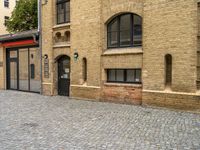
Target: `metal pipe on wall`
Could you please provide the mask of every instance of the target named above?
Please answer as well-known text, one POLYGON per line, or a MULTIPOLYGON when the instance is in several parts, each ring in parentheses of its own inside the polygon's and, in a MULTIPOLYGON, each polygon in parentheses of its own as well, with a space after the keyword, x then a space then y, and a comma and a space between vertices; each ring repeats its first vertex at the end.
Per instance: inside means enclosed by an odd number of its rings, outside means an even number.
POLYGON ((39 39, 39 43, 40 57, 40 76, 41 80, 40 78, 41 82, 41 85, 40 94, 43 94, 43 75, 42 71, 43 71, 42 67, 43 59, 42 54, 43 56, 42 51, 42 18, 41 20, 42 15, 41 17, 42 13, 41 14, 42 10, 41 8, 42 6, 41 0, 38 0, 38 27, 39 39))

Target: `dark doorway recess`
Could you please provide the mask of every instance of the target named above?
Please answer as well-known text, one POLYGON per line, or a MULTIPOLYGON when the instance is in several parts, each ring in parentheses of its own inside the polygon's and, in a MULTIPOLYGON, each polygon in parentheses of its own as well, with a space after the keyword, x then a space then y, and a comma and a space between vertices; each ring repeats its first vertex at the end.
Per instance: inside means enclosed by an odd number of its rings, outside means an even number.
POLYGON ((58 61, 58 95, 67 96, 69 96, 70 86, 70 58, 67 56, 63 56, 59 58, 58 61))
POLYGON ((20 47, 22 48, 17 48, 7 49, 6 55, 7 67, 7 89, 16 90, 22 91, 35 92, 39 93, 40 91, 41 86, 40 73, 40 55, 38 47, 20 47))

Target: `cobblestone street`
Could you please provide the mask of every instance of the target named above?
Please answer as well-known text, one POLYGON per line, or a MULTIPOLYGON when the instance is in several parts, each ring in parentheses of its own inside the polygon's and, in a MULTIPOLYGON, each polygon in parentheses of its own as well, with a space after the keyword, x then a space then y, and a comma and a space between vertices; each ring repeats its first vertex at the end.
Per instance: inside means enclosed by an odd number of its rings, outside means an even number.
POLYGON ((194 114, 190 113, 173 111, 159 108, 157 109, 134 106, 107 103, 72 100, 65 97, 48 97, 37 94, 27 93, 12 91, 0 91, 0 150, 83 150, 145 150, 170 149, 188 150, 190 149, 195 150, 200 149, 200 114, 194 114))

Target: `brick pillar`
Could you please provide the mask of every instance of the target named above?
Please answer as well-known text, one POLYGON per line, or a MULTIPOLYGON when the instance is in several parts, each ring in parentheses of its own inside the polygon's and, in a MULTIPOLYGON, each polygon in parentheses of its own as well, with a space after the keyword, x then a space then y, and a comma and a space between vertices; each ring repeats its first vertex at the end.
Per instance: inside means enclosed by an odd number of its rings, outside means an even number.
POLYGON ((6 69, 6 59, 5 56, 6 58, 5 54, 6 56, 5 52, 6 52, 4 48, 2 47, 0 47, 0 88, 1 90, 6 88, 6 83, 5 85, 6 79, 5 73, 6 69))

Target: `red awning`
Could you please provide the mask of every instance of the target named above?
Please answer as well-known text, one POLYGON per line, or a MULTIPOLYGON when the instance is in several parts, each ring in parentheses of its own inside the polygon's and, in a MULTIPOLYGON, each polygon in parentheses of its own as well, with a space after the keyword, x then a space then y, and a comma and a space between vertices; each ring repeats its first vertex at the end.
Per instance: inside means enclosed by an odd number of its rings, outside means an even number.
POLYGON ((15 47, 20 46, 31 45, 36 44, 34 40, 32 39, 28 40, 23 40, 19 41, 9 42, 2 43, 2 46, 5 47, 15 47))

